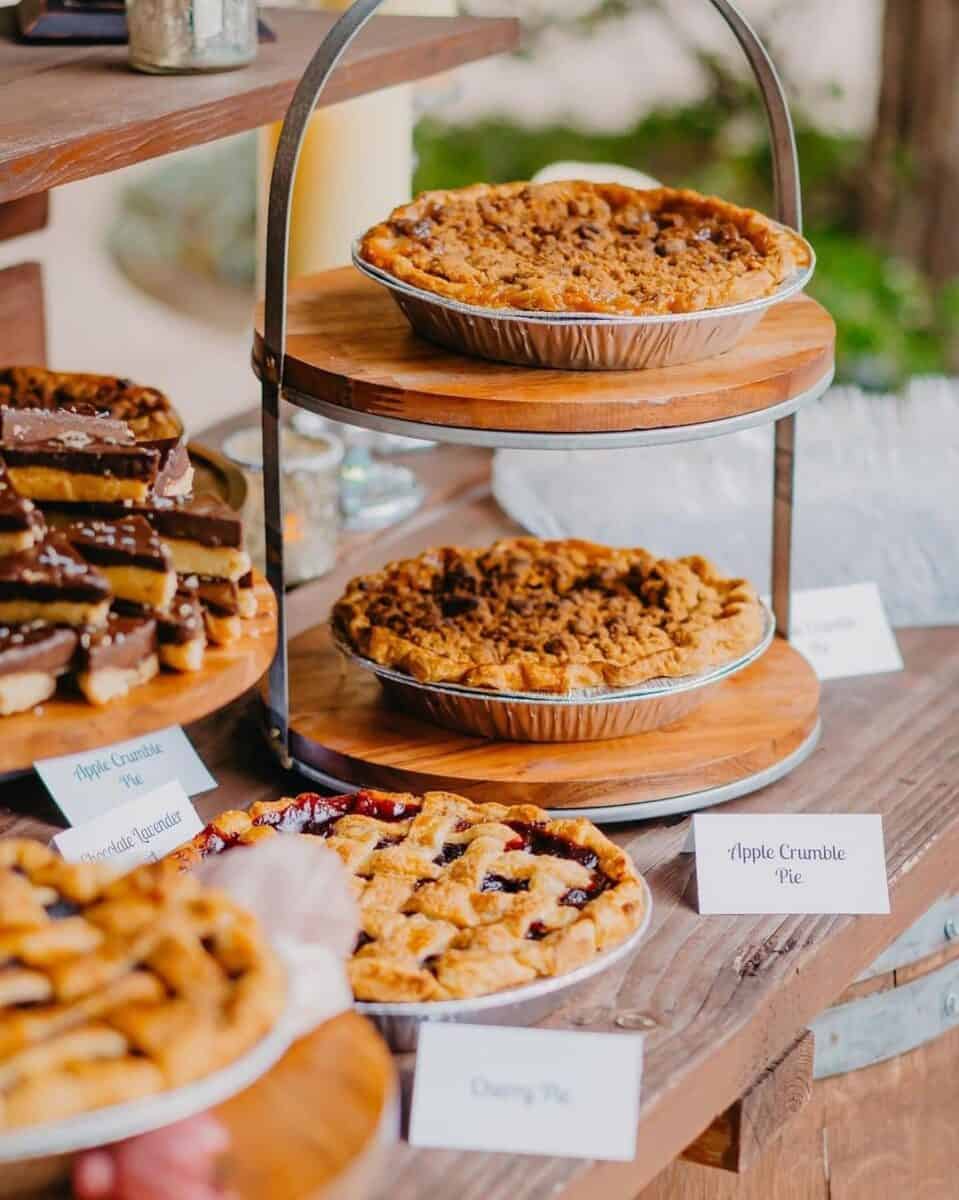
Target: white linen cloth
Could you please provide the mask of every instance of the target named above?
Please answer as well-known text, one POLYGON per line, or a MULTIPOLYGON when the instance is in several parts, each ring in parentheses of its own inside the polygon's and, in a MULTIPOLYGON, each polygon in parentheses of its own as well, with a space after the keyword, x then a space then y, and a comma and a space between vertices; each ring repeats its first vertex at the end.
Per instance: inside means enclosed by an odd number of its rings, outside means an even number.
MULTIPOLYGON (((872 580, 878 581, 890 619, 896 625, 933 625, 959 622, 959 381, 941 378, 914 379, 901 395, 866 394, 853 387, 837 387, 798 414, 794 519, 794 589, 872 580)), ((686 444, 616 451, 498 451, 494 463, 494 494, 506 512, 538 537, 579 537, 616 545, 642 545, 662 555, 705 554, 726 572, 751 579, 760 591, 768 591, 770 574, 772 463, 772 428, 766 425, 743 433, 686 444)))

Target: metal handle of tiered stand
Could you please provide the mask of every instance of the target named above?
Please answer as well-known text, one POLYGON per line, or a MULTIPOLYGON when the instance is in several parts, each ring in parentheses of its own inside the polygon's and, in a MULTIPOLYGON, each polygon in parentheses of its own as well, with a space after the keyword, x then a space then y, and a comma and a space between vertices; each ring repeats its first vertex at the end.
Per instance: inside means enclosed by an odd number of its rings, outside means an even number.
MULTIPOLYGON (((277 598, 277 651, 268 676, 268 725, 270 738, 284 765, 290 767, 288 664, 284 586, 284 563, 279 426, 285 355, 288 248, 293 185, 304 134, 326 84, 350 43, 380 6, 384 0, 356 0, 334 24, 308 66, 295 91, 279 135, 269 191, 265 268, 265 316, 261 373, 264 500, 267 578, 277 598)), ((732 30, 747 57, 763 97, 771 140, 777 219, 799 231, 801 227, 801 203, 798 164, 792 122, 781 83, 766 50, 751 27, 729 0, 709 0, 732 30)), ((778 632, 788 635, 790 580, 794 431, 794 415, 776 421, 775 439, 772 597, 778 632)))

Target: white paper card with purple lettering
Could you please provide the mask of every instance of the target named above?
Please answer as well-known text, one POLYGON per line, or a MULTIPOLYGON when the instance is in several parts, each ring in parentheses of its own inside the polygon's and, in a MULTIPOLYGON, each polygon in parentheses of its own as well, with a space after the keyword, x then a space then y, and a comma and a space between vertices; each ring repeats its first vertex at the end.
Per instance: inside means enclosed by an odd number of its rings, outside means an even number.
POLYGON ((180 783, 174 779, 146 794, 135 797, 105 814, 80 826, 65 830, 55 836, 53 843, 66 860, 73 862, 90 862, 107 860, 125 871, 143 863, 157 861, 175 848, 191 838, 203 828, 202 822, 180 783))
POLYGON ((34 766, 57 805, 71 825, 79 825, 98 817, 135 796, 142 795, 171 780, 179 781, 187 795, 193 796, 216 787, 216 782, 199 757, 180 726, 171 727, 120 743, 88 751, 37 761, 34 766))
POLYGON ((409 1137, 410 1143, 417 1146, 625 1161, 635 1158, 642 1062, 641 1036, 446 1023, 425 1021, 420 1027, 409 1137))
POLYGON ((694 814, 693 821, 700 914, 884 914, 890 912, 882 820, 880 814, 694 814))
POLYGON ((877 584, 873 581, 838 586, 798 590, 791 595, 790 643, 810 661, 820 681, 898 671, 903 670, 903 662, 895 635, 889 623, 877 584))

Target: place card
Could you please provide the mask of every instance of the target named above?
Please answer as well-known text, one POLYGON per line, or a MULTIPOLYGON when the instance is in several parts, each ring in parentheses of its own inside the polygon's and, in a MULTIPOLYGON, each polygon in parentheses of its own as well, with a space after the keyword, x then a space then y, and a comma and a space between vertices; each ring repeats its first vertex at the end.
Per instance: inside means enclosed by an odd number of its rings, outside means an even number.
POLYGON ((890 912, 882 822, 880 814, 695 814, 692 819, 700 914, 884 914, 890 912))
POLYGON ((903 670, 903 660, 883 606, 878 586, 874 581, 847 585, 794 591, 791 598, 790 643, 808 659, 820 680, 825 680, 903 670))
POLYGON ((53 837, 53 843, 66 860, 73 862, 93 862, 106 860, 126 871, 143 863, 156 861, 191 838, 203 828, 203 823, 180 783, 174 779, 143 795, 136 796, 105 814, 80 826, 65 830, 53 837))
POLYGON ((192 796, 214 788, 216 783, 180 727, 173 726, 166 729, 95 750, 40 760, 34 766, 54 800, 71 825, 81 825, 98 817, 134 796, 143 795, 170 780, 178 780, 187 795, 192 796))
POLYGON ((642 1040, 640 1036, 425 1022, 420 1026, 409 1136, 410 1143, 417 1146, 625 1161, 635 1157, 642 1065, 642 1040))

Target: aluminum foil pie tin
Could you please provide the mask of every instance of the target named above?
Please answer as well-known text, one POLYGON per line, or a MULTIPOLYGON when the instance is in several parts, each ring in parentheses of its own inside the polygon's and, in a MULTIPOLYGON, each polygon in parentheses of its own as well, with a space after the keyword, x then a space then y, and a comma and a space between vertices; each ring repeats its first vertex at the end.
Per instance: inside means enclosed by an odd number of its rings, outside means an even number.
POLYGON ((389 1003, 355 1002, 356 1010, 373 1021, 393 1051, 403 1053, 416 1050, 420 1027, 427 1021, 489 1025, 525 1026, 534 1024, 587 991, 597 976, 631 956, 648 930, 652 916, 652 898, 645 879, 640 877, 644 900, 644 911, 640 926, 621 943, 573 971, 488 995, 464 1000, 414 1003, 389 1003))
POLYGON ((354 653, 334 635, 334 645, 352 662, 377 676, 387 701, 407 713, 440 726, 487 739, 520 742, 575 742, 613 739, 647 732, 677 722, 705 702, 723 682, 755 661, 769 648, 776 630, 773 616, 764 606, 764 626, 761 639, 752 649, 732 661, 695 675, 647 681, 635 687, 616 689, 590 689, 563 695, 494 691, 441 683, 427 684, 354 653))
POLYGON ((416 333, 432 342, 470 356, 524 366, 578 370, 631 370, 678 365, 711 358, 732 349, 758 322, 769 308, 799 293, 808 284, 815 267, 815 256, 809 243, 810 265, 798 270, 771 294, 743 303, 694 312, 643 316, 527 312, 513 309, 486 309, 461 303, 412 286, 361 259, 358 241, 352 251, 353 264, 365 276, 386 287, 416 333))

